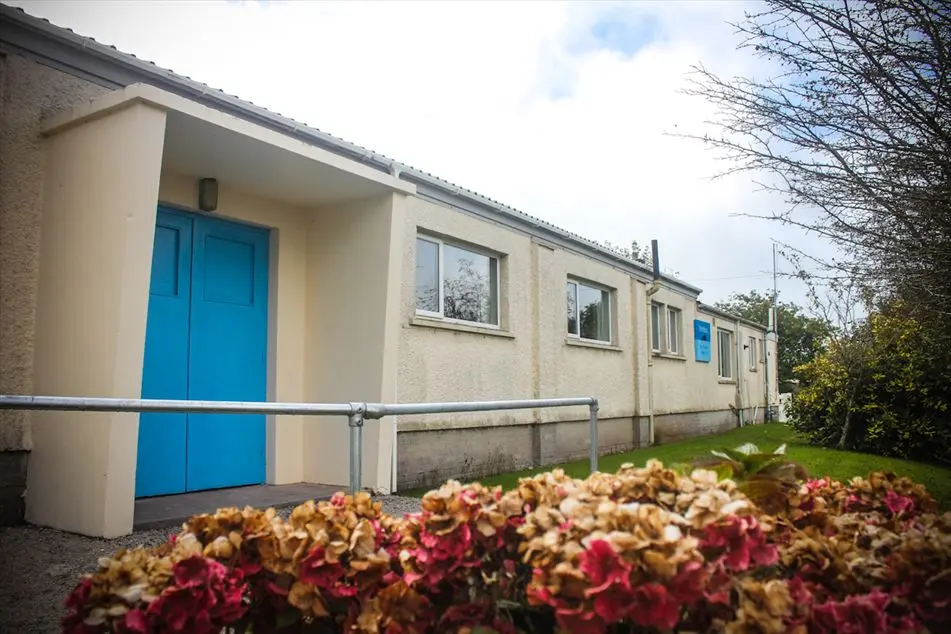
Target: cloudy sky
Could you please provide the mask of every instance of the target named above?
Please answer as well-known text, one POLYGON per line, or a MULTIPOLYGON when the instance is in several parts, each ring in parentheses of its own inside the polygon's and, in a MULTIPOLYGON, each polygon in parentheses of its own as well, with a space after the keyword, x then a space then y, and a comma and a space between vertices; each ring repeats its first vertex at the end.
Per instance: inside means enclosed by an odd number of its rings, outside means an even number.
MULTIPOLYGON (((745 51, 736 51, 737 38, 728 22, 737 20, 756 3, 697 0, 690 2, 395 2, 245 2, 3 1, 57 24, 476 191, 593 240, 620 245, 659 239, 663 267, 705 290, 700 299, 711 303, 738 291, 771 287, 772 239, 815 250, 809 239, 777 224, 734 216, 779 207, 783 201, 758 191, 748 175, 715 181, 709 178, 725 166, 699 144, 664 134, 679 131, 701 131, 714 113, 704 101, 680 93, 692 65, 700 63, 722 75, 764 75, 770 71, 745 51)), ((805 291, 797 282, 780 280, 781 297, 802 302, 805 291)))

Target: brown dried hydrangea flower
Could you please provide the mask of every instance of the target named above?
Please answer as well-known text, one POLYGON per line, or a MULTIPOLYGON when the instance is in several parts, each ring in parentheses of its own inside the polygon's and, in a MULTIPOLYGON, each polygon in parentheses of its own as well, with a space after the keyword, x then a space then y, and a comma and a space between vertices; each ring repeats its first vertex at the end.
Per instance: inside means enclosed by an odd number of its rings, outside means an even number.
POLYGON ((435 535, 446 535, 456 530, 460 525, 469 521, 473 513, 473 502, 477 501, 482 502, 484 497, 488 496, 488 491, 480 486, 463 487, 461 483, 453 480, 446 483, 436 490, 428 493, 424 496, 421 503, 423 511, 431 514, 426 521, 428 531, 435 535), (471 493, 474 499, 470 501, 463 500, 460 494, 464 488, 471 493))
MULTIPOLYGON (((672 506, 676 504, 678 489, 684 480, 671 471, 659 468, 657 462, 643 469, 625 467, 619 476, 594 474, 572 493, 563 496, 555 507, 541 507, 526 515, 525 524, 517 530, 525 540, 522 549, 524 562, 535 569, 529 596, 551 596, 577 608, 594 609, 589 593, 591 582, 582 570, 581 557, 595 541, 607 542, 630 570, 628 582, 632 585, 654 582, 669 583, 687 563, 702 563, 698 539, 689 534, 691 524, 685 517, 653 502, 651 496, 659 496, 672 506)), ((713 488, 724 496, 723 507, 733 501, 729 493, 713 488)), ((687 486, 693 493, 698 487, 692 479, 687 486)), ((721 516, 714 509, 710 521, 721 516)))
MULTIPOLYGON (((578 490, 582 481, 568 477, 562 469, 556 469, 550 472, 539 474, 531 478, 525 478, 520 480, 511 503, 517 498, 520 508, 526 505, 531 509, 541 506, 557 507, 561 500, 578 490)), ((506 508, 506 512, 511 509, 506 508)))
POLYGON ((821 582, 824 586, 836 592, 854 593, 862 591, 862 585, 853 573, 853 564, 861 566, 860 560, 863 554, 849 538, 841 539, 836 536, 825 535, 813 526, 803 530, 794 532, 789 543, 779 550, 780 561, 786 568, 796 571, 809 580, 821 582))
POLYGON ((604 474, 596 474, 585 481, 585 486, 594 493, 610 497, 620 502, 650 502, 672 510, 678 494, 682 492, 683 479, 674 471, 663 467, 662 463, 656 460, 649 460, 644 468, 637 468, 628 462, 622 465, 617 474, 608 475, 604 474))
POLYGON ((288 594, 287 600, 290 605, 298 609, 304 617, 310 617, 323 618, 331 616, 325 599, 313 585, 299 581, 294 581, 288 594))
POLYGON ((854 477, 848 484, 860 498, 867 501, 875 499, 883 499, 888 491, 893 491, 897 494, 909 497, 915 500, 920 510, 924 512, 932 512, 937 509, 937 505, 933 498, 928 494, 924 486, 905 477, 899 477, 890 472, 877 472, 869 474, 868 478, 854 477))
MULTIPOLYGON (((101 625, 112 619, 122 616, 142 602, 149 603, 155 600, 168 585, 172 577, 172 569, 175 560, 168 554, 162 557, 156 557, 154 549, 139 548, 119 550, 114 557, 100 557, 98 571, 86 577, 91 583, 88 604, 93 606, 85 620, 86 624, 92 626, 101 625)), ((196 545, 192 548, 192 552, 200 552, 200 546, 196 545)))
POLYGON ((947 512, 942 515, 926 514, 918 518, 914 525, 908 527, 901 533, 901 541, 891 549, 888 564, 895 579, 900 580, 907 575, 932 575, 931 585, 946 588, 947 592, 946 596, 951 596, 951 512, 947 512))
POLYGON ((414 589, 399 581, 383 589, 372 599, 367 602, 357 619, 357 631, 366 634, 379 634, 386 631, 393 626, 399 631, 407 631, 410 626, 419 621, 426 621, 426 612, 429 607, 428 601, 414 589))
MULTIPOLYGON (((445 614, 448 601, 498 606, 503 600, 546 607, 568 632, 621 622, 662 630, 803 633, 817 612, 832 613, 854 597, 888 598, 887 617, 910 627, 917 619, 932 631, 947 631, 943 617, 951 591, 951 513, 940 516, 930 511, 935 503, 919 484, 887 474, 874 474, 846 485, 828 480, 810 480, 794 494, 777 518, 765 514, 730 480, 720 480, 714 471, 698 469, 686 476, 651 460, 643 469, 625 464, 617 474, 596 473, 581 481, 558 470, 522 480, 511 492, 451 481, 422 498, 423 512, 402 518, 384 516, 381 505, 365 493, 299 505, 285 521, 272 511, 230 508, 191 518, 173 542, 153 549, 124 550, 100 561, 100 569, 82 584, 80 619, 110 628, 126 614, 135 618, 170 585, 177 562, 197 554, 242 571, 249 584, 236 589, 252 596, 263 588, 298 608, 307 622, 322 618, 329 628, 347 622, 353 632, 430 631, 445 614)), ((481 619, 477 609, 465 618, 481 619)))
MULTIPOLYGON (((786 516, 793 525, 799 528, 803 528, 808 525, 819 527, 824 527, 828 521, 833 508, 830 501, 832 497, 811 494, 805 485, 802 485, 797 493, 791 496, 788 502, 788 508, 786 516)), ((834 484, 841 488, 841 483, 835 482, 834 484)))
MULTIPOLYGON (((792 611, 793 603, 785 580, 774 579, 764 582, 745 577, 735 584, 738 600, 735 619, 725 627, 726 634, 763 634, 788 632, 785 620, 792 611)), ((805 633, 805 628, 801 626, 801 631, 805 633)))
POLYGON ((233 565, 241 552, 256 552, 262 547, 261 542, 273 537, 275 527, 283 523, 273 508, 263 511, 247 507, 243 511, 233 507, 219 509, 216 513, 196 515, 184 523, 172 550, 179 551, 193 541, 199 546, 199 550, 204 556, 211 557, 225 564, 233 565), (256 542, 250 549, 245 541, 249 539, 256 542))

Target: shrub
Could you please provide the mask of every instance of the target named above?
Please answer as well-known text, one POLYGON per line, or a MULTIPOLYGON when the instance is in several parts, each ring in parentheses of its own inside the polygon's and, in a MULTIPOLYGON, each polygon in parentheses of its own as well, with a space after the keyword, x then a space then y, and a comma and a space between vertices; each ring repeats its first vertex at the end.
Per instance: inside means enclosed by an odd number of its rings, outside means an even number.
POLYGON ((695 466, 713 470, 719 475, 727 477, 736 482, 740 490, 764 512, 774 514, 788 509, 789 500, 798 488, 799 482, 807 477, 805 468, 785 458, 786 443, 771 452, 762 452, 758 446, 751 442, 732 449, 711 450, 712 458, 694 460, 695 466))
POLYGON ((817 445, 843 448, 908 459, 951 463, 951 351, 936 343, 925 329, 904 314, 901 303, 895 303, 872 315, 853 335, 830 343, 827 350, 796 370, 804 385, 792 398, 789 412, 791 424, 817 445))
POLYGON ((762 512, 731 481, 699 468, 684 477, 653 460, 644 469, 625 465, 615 475, 597 473, 578 481, 557 470, 524 480, 511 492, 450 482, 422 498, 422 512, 399 519, 386 516, 368 495, 336 496, 329 502, 301 504, 285 521, 271 511, 226 509, 192 518, 172 540, 156 548, 124 550, 100 561, 98 571, 85 577, 68 598, 63 632, 270 632, 439 633, 648 632, 937 632, 951 629, 951 513, 936 516, 934 501, 920 485, 884 473, 842 484, 825 479, 807 481, 790 493, 784 511, 775 517, 762 512))

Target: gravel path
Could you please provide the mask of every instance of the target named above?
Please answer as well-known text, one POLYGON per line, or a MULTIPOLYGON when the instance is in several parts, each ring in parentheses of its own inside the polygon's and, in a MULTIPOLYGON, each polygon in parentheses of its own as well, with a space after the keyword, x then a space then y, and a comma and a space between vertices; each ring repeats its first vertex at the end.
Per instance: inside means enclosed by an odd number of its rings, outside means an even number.
MULTIPOLYGON (((138 532, 131 535, 111 540, 91 538, 45 528, 22 526, 0 528, 0 634, 42 634, 59 632, 59 620, 63 613, 63 601, 80 579, 82 574, 93 570, 99 557, 111 555, 121 548, 158 545, 176 529, 160 529, 138 532)), ((387 514, 398 515, 419 511, 420 499, 392 496, 380 497, 387 514)), ((283 515, 294 507, 279 508, 283 515)))

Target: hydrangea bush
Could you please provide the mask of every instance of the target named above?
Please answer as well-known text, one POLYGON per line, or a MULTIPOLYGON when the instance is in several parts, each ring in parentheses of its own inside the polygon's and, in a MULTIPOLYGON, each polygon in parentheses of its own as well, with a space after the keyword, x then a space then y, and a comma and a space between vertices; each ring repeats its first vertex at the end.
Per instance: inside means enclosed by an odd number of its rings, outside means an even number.
POLYGON ((644 469, 625 464, 616 474, 596 473, 581 481, 556 470, 523 480, 510 492, 451 481, 422 498, 422 512, 401 518, 388 517, 367 493, 302 504, 285 521, 273 511, 227 509, 191 518, 169 542, 156 548, 125 550, 100 561, 98 571, 85 577, 68 597, 64 633, 210 633, 215 632, 413 634, 452 632, 463 634, 654 632, 862 632, 951 632, 951 512, 940 515, 923 486, 880 472, 843 484, 826 479, 805 481, 787 493, 782 508, 766 515, 733 481, 701 468, 684 475, 652 460, 644 469))

